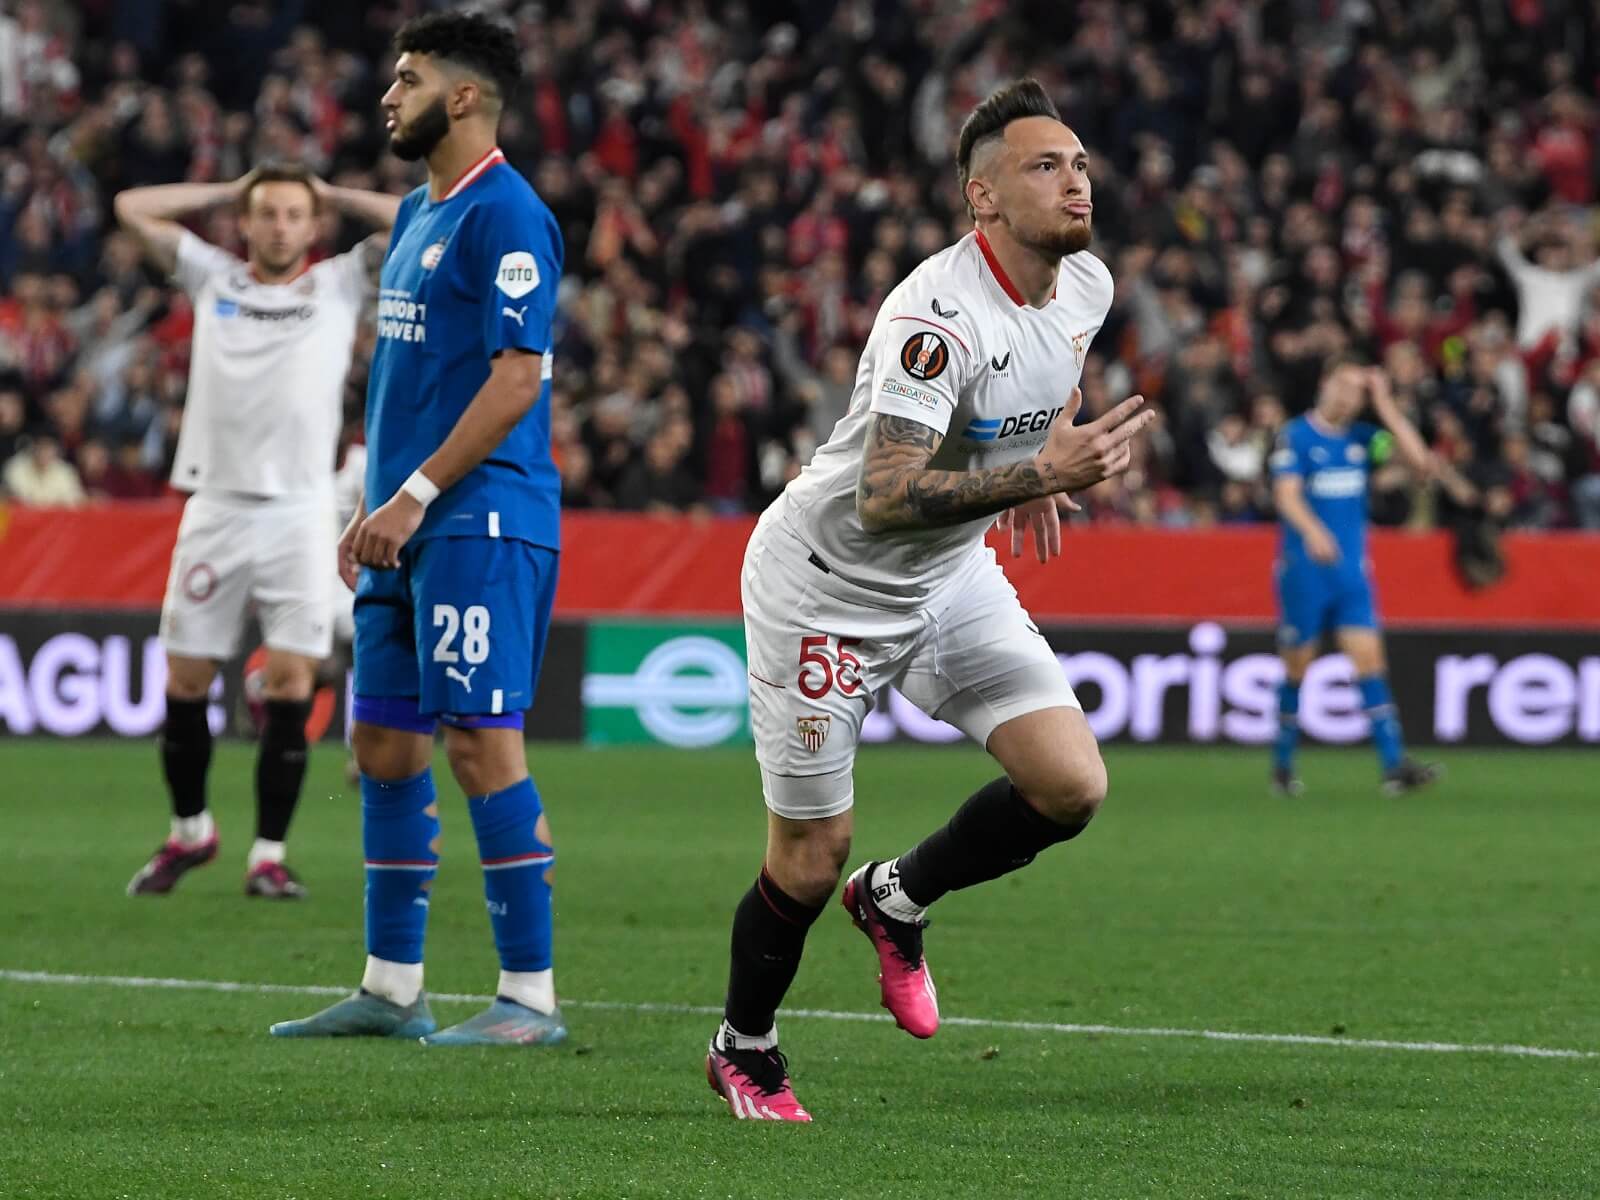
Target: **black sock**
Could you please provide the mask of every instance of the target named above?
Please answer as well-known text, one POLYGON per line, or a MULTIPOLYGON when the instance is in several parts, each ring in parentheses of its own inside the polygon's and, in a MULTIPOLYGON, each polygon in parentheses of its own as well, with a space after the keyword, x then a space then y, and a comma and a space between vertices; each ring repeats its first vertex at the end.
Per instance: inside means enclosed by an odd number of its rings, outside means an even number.
POLYGON ((824 910, 807 906, 784 893, 763 867, 758 879, 739 902, 734 916, 731 945, 731 964, 724 1019, 741 1034, 760 1038, 774 1026, 776 1010, 797 972, 808 930, 824 910))
POLYGON ((1027 865, 1043 848, 1076 837, 1087 825, 1087 820, 1070 824, 1056 823, 1035 810, 1004 776, 988 784, 972 795, 945 825, 898 859, 899 882, 907 899, 925 908, 947 893, 997 878, 1027 865))
POLYGON ((212 751, 212 737, 207 718, 208 701, 179 699, 169 695, 166 699, 166 715, 159 741, 159 748, 175 816, 180 818, 197 817, 206 807, 206 778, 212 751))
POLYGON ((305 727, 311 708, 311 701, 268 700, 265 704, 265 725, 260 744, 256 774, 257 806, 257 838, 284 842, 298 800, 307 765, 307 741, 305 727))

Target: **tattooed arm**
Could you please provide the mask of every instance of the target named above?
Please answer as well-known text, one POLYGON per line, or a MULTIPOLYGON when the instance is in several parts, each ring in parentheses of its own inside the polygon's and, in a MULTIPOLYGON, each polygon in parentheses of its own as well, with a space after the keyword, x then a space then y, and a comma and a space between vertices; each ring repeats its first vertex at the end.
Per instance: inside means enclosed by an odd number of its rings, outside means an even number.
POLYGON ((944 438, 936 429, 911 419, 877 413, 871 419, 857 487, 857 511, 867 533, 957 524, 996 513, 1016 504, 1063 490, 1050 464, 1036 458, 1001 467, 976 471, 930 470, 928 464, 944 438))
POLYGON ((1078 427, 1071 423, 1082 401, 1078 390, 1051 430, 1045 446, 1032 458, 1009 465, 972 471, 935 470, 928 465, 944 438, 937 430, 914 420, 883 413, 872 414, 857 486, 857 511, 865 531, 872 533, 952 525, 985 517, 1033 499, 1086 487, 1126 469, 1131 460, 1131 439, 1156 417, 1148 412, 1129 420, 1144 400, 1133 396, 1094 422, 1078 427))

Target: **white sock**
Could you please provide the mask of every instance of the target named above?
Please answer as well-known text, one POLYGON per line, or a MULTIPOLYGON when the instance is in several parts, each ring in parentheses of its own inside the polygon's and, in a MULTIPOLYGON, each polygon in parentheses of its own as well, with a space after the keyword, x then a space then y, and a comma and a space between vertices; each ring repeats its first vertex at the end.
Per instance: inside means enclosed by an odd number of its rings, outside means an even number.
POLYGON ((361 986, 364 990, 380 996, 402 1007, 406 1007, 415 1002, 422 989, 423 977, 423 963, 397 963, 368 955, 361 986))
POLYGON ((889 918, 907 923, 919 923, 923 918, 927 909, 911 901, 905 894, 901 886, 897 858, 877 865, 867 881, 874 901, 881 912, 889 918))
POLYGON ((285 842, 269 840, 257 837, 247 856, 247 871, 252 871, 262 863, 283 863, 285 856, 285 842))
POLYGON ((173 817, 171 823, 171 838, 187 847, 194 847, 210 841, 215 835, 216 830, 213 817, 208 808, 194 817, 173 817))
POLYGON ((778 1037, 775 1023, 766 1034, 758 1037, 742 1034, 724 1019, 716 1036, 716 1044, 720 1050, 734 1049, 745 1050, 769 1050, 778 1046, 778 1037))
POLYGON ((553 981, 553 969, 539 971, 519 972, 501 970, 497 989, 497 994, 540 1013, 551 1014, 556 1008, 556 999, 553 981))

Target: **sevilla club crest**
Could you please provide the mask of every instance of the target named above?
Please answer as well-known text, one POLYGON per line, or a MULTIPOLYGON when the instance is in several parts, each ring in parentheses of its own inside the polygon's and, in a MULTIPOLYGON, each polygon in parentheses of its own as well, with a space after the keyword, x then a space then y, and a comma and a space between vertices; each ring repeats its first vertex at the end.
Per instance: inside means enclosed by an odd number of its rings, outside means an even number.
POLYGON ((828 714, 797 717, 797 728, 801 742, 810 753, 817 753, 825 742, 832 719, 828 714))

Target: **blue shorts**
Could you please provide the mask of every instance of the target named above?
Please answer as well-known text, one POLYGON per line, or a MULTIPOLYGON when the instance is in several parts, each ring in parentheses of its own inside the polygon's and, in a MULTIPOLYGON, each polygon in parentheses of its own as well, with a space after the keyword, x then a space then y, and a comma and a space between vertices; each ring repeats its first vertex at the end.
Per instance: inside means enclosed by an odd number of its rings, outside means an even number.
POLYGON ((1365 565, 1323 564, 1307 561, 1278 561, 1275 570, 1280 614, 1278 636, 1279 645, 1289 649, 1318 641, 1324 634, 1343 628, 1376 628, 1378 623, 1372 583, 1365 565))
POLYGON ((412 699, 420 717, 486 717, 520 713, 532 705, 549 627, 557 576, 558 552, 515 539, 480 537, 436 537, 408 544, 401 550, 398 570, 361 569, 355 596, 354 689, 359 702, 412 699))

